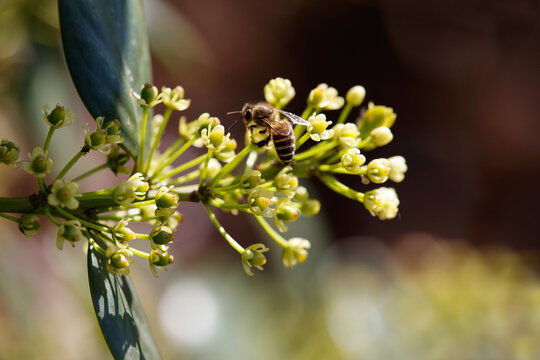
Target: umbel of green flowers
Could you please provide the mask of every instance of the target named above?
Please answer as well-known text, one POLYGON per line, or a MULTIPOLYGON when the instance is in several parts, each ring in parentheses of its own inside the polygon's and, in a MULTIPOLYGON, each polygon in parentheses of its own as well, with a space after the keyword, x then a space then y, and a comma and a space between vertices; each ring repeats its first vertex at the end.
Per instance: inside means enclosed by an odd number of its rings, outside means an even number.
MULTIPOLYGON (((268 247, 262 243, 240 245, 214 215, 217 209, 253 218, 282 249, 282 264, 289 268, 307 260, 311 243, 302 237, 284 238, 288 223, 317 214, 323 204, 311 197, 303 178, 315 177, 336 193, 358 202, 367 210, 366 214, 383 220, 396 218, 399 202, 396 191, 386 183, 403 181, 407 167, 405 159, 399 155, 388 158, 369 158, 369 151, 388 144, 394 137, 391 129, 397 117, 391 108, 370 103, 359 112, 361 116, 350 119, 351 112, 363 104, 366 92, 362 86, 354 86, 342 98, 336 89, 325 84, 319 84, 308 94, 305 111, 299 115, 309 122, 309 126, 298 125, 294 127, 295 144, 293 161, 286 167, 278 158, 271 138, 272 134, 263 122, 246 131, 245 145, 240 149, 217 117, 205 113, 190 121, 184 116, 180 117, 177 140, 165 148, 160 147, 161 138, 172 114, 186 110, 192 101, 184 98, 184 89, 178 86, 173 89, 145 84, 140 91, 133 91, 132 96, 142 109, 142 122, 138 156, 129 169, 129 155, 122 150, 121 121, 97 117, 95 130, 84 124, 84 142, 69 162, 56 174, 52 174, 54 161, 49 157, 48 148, 55 132, 72 123, 73 113, 58 104, 54 109, 44 106, 43 120, 50 128, 43 146, 36 146, 25 161, 18 161, 19 147, 5 138, 0 141, 0 162, 13 167, 19 166, 36 178, 38 193, 30 198, 0 199, 0 216, 16 223, 27 238, 40 229, 37 214, 42 214, 58 227, 57 246, 62 249, 65 242, 72 244, 87 239, 106 260, 107 268, 111 273, 126 275, 135 257, 147 259, 152 273, 157 276, 157 269, 164 269, 175 259, 169 250, 176 230, 184 218, 176 209, 187 201, 200 203, 206 209, 210 222, 239 255, 246 274, 253 275, 253 269, 262 270, 267 261, 268 247), (107 169, 117 174, 132 173, 127 179, 121 180, 112 188, 80 192, 79 181, 107 169), (100 151, 105 158, 102 164, 74 177, 75 166, 88 151, 100 151), (340 179, 347 176, 359 177, 367 190, 349 188, 340 179), (138 233, 129 228, 135 222, 149 224, 146 232, 138 233), (165 112, 149 118, 150 110, 162 102, 165 106, 165 112), (191 147, 200 148, 200 156, 186 159, 185 153, 191 147), (145 250, 132 245, 136 238, 149 242, 145 250), (151 132, 145 133, 149 121, 151 132)), ((266 103, 283 110, 296 94, 290 80, 275 77, 263 88, 266 103)), ((274 121, 289 122, 282 117, 274 121)))

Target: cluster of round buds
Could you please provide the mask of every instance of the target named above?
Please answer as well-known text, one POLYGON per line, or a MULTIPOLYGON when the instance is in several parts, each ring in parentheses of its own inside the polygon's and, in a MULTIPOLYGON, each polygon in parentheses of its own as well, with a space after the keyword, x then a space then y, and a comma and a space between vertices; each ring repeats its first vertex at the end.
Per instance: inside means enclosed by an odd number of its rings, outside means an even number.
POLYGON ((7 165, 14 165, 19 155, 19 149, 16 144, 6 139, 2 139, 0 143, 0 163, 3 163, 7 165))
POLYGON ((315 199, 311 199, 309 192, 304 186, 299 186, 296 190, 295 194, 293 199, 299 202, 300 205, 299 208, 303 216, 313 216, 319 213, 321 205, 319 201, 315 199))
POLYGON ((242 260, 243 268, 247 275, 252 276, 253 274, 251 268, 254 267, 259 270, 263 271, 263 265, 266 264, 267 260, 264 253, 270 250, 263 244, 259 243, 250 246, 245 249, 241 256, 242 260))
POLYGON ((127 180, 128 181, 123 181, 119 184, 113 189, 112 197, 115 202, 120 205, 124 206, 128 206, 136 200, 143 200, 146 196, 146 194, 149 189, 149 184, 145 180, 141 173, 136 173, 127 180))

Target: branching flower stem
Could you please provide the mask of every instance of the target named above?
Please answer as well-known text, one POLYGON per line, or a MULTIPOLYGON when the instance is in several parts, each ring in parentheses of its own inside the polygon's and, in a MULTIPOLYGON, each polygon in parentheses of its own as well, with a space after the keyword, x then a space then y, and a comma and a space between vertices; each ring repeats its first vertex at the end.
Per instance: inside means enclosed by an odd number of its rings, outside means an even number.
POLYGON ((239 244, 229 235, 221 224, 220 224, 215 215, 212 211, 209 204, 204 204, 206 210, 211 221, 218 231, 227 241, 235 250, 241 254, 244 253, 245 249, 239 244))

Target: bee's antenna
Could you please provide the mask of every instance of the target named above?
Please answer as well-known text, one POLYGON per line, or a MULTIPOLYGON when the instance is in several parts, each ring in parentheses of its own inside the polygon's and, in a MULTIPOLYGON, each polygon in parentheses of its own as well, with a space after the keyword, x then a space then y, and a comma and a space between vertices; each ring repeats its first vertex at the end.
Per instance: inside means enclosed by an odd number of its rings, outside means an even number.
MULTIPOLYGON (((241 116, 236 120, 235 120, 233 124, 228 128, 227 132, 231 132, 230 131, 238 121, 242 119, 242 116, 241 116)), ((227 115, 231 114, 240 113, 242 112, 240 111, 235 111, 227 113, 227 115)))

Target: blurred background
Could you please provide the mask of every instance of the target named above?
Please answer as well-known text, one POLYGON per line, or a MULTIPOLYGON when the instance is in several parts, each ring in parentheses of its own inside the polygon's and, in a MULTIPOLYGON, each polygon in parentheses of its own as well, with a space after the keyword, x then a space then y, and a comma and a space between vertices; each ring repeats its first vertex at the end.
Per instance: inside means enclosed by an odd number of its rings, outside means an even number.
MULTIPOLYGON (((540 3, 530 0, 384 0, 288 1, 149 0, 145 3, 156 86, 182 85, 193 104, 185 113, 190 120, 207 111, 229 125, 234 120, 224 114, 241 108, 244 102, 263 99, 262 87, 275 76, 290 78, 298 94, 286 110, 300 114, 310 89, 324 81, 344 95, 351 86, 361 84, 367 89, 366 101, 392 107, 398 115, 392 144, 366 155, 367 159, 402 154, 410 167, 404 182, 395 186, 401 201, 399 218, 389 222, 372 218, 361 204, 339 197, 315 181, 307 185, 323 205, 321 215, 292 224, 287 237, 304 236, 313 243, 309 259, 291 271, 281 267, 279 250, 274 247, 264 272, 246 277, 238 257, 215 231, 199 204, 181 204, 178 210, 185 215, 174 244, 175 263, 155 281, 143 260, 135 263, 132 276, 165 359, 540 359, 539 211, 540 128, 540 3)), ((91 308, 82 243, 59 252, 55 245, 55 228, 44 226, 32 239, 25 239, 11 223, 1 221, 2 247, 0 254, 0 359, 93 359, 110 357, 91 308)), ((0 9, 0 136, 19 143, 22 157, 45 138, 47 130, 41 118, 41 105, 62 103, 75 111, 75 122, 51 143, 56 172, 79 148, 83 140, 81 125, 91 120, 77 96, 62 57, 55 0, 1 0, 0 9)), ((0 196, 25 196, 37 190, 33 177, 3 166, 0 179, 0 196)), ((231 234, 243 245, 268 240, 246 216, 219 215, 231 234)), ((89 191, 115 184, 111 177, 103 176, 83 183, 82 188, 89 191)), ((81 162, 80 173, 100 163, 100 156, 90 155, 81 162)), ((359 190, 365 188, 358 179, 347 179, 347 184, 359 190)), ((241 125, 231 131, 238 140, 243 136, 241 125)), ((173 142, 177 122, 173 118, 169 131, 173 142)))

